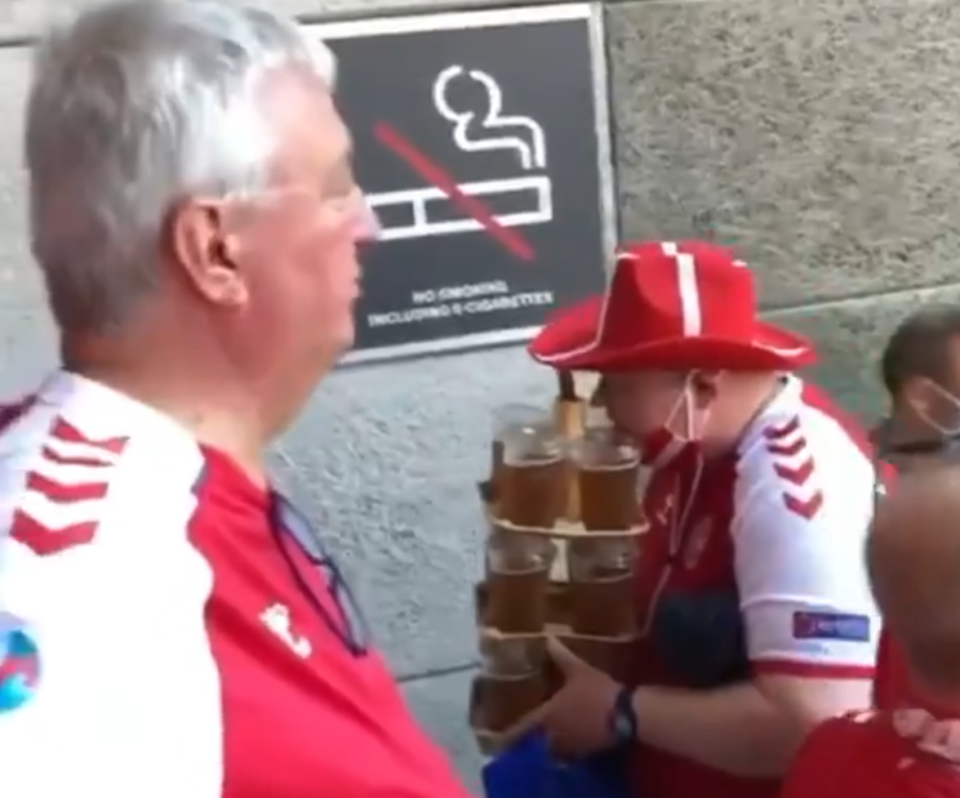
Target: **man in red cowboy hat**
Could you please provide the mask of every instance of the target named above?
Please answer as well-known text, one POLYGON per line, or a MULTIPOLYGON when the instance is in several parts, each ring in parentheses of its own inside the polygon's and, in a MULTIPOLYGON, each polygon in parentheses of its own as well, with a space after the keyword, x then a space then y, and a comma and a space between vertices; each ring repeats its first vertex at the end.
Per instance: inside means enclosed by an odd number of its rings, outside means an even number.
POLYGON ((808 341, 758 320, 752 272, 726 249, 702 242, 657 242, 632 246, 619 253, 606 294, 558 315, 529 347, 534 359, 558 369, 598 371, 608 414, 619 429, 636 440, 653 472, 643 502, 650 529, 641 542, 636 593, 641 632, 636 679, 620 686, 554 643, 553 652, 567 678, 564 687, 542 712, 543 725, 556 750, 565 755, 581 755, 619 743, 635 744, 637 782, 646 798, 763 798, 776 795, 785 769, 807 731, 826 717, 869 705, 879 623, 863 563, 863 547, 874 501, 875 480, 866 436, 840 414, 819 391, 791 373, 815 358, 808 341))

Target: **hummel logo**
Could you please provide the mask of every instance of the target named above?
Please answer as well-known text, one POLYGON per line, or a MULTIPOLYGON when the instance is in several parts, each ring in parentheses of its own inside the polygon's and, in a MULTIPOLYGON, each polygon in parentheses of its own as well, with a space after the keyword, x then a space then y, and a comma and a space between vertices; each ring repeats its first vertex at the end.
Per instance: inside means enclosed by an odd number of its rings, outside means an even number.
POLYGON ((291 627, 291 621, 289 607, 276 603, 266 608, 259 616, 262 623, 291 649, 300 659, 308 659, 312 653, 312 646, 309 640, 294 633, 291 627))

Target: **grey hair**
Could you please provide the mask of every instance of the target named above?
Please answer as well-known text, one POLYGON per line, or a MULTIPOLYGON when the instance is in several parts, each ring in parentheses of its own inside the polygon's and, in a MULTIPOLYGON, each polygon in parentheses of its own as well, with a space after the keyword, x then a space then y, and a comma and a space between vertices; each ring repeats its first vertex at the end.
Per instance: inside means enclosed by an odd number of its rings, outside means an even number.
POLYGON ((105 331, 121 326, 136 305, 160 283, 160 236, 171 206, 183 197, 199 194, 222 196, 255 192, 264 186, 275 142, 257 101, 256 82, 266 71, 288 65, 306 68, 333 90, 336 66, 331 50, 286 18, 230 0, 120 0, 82 13, 68 25, 51 33, 37 48, 26 113, 25 155, 29 181, 32 251, 45 279, 52 311, 61 329, 105 331))

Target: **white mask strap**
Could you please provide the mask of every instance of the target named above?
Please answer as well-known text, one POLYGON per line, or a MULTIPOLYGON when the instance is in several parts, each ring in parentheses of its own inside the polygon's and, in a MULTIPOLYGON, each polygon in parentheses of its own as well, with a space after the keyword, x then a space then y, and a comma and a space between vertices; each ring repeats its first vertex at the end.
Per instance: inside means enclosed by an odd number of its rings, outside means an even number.
POLYGON ((960 435, 960 400, 950 392, 935 382, 930 383, 936 392, 949 401, 957 412, 957 419, 952 426, 946 426, 941 424, 922 411, 918 411, 922 419, 930 426, 946 437, 954 437, 960 435))

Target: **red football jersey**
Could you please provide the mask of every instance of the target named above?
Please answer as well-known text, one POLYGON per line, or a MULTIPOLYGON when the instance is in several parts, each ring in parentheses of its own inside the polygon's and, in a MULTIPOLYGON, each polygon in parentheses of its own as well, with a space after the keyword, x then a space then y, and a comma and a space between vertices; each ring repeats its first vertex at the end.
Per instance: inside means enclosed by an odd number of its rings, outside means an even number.
POLYGON ((26 620, 41 652, 36 694, 19 709, 0 713, 0 793, 6 798, 49 798, 68 795, 163 798, 467 798, 443 755, 416 726, 381 656, 366 647, 350 602, 334 597, 345 589, 330 561, 302 538, 302 525, 288 504, 253 484, 229 458, 198 445, 185 430, 153 410, 93 382, 62 372, 49 381, 23 413, 8 416, 0 445, 0 609, 26 620))
POLYGON ((813 731, 797 756, 785 783, 782 798, 960 798, 960 720, 940 717, 921 709, 864 712, 828 721, 813 731))
MULTIPOLYGON (((653 473, 643 504, 651 529, 642 539, 639 563, 638 599, 642 617, 648 620, 661 597, 671 591, 738 587, 749 652, 755 671, 830 678, 872 678, 880 624, 864 567, 863 546, 874 502, 874 471, 866 437, 814 388, 791 376, 780 394, 752 422, 734 453, 706 464, 698 476, 696 458, 687 450, 653 473)), ((769 798, 779 791, 778 781, 739 779, 644 746, 636 760, 637 794, 662 798, 769 798)), ((638 683, 679 685, 683 682, 657 662, 654 651, 645 643, 639 655, 638 683)))

